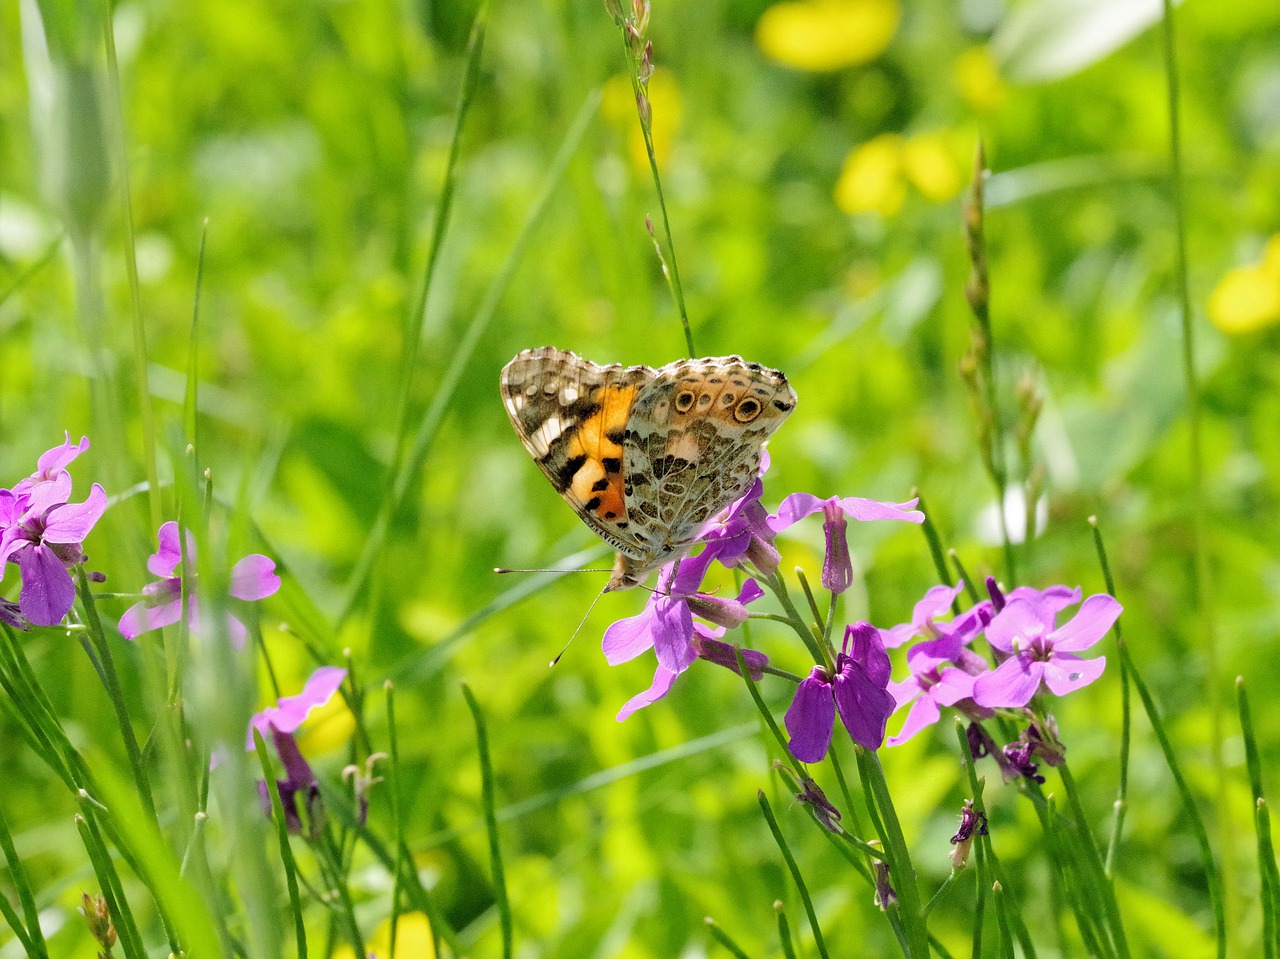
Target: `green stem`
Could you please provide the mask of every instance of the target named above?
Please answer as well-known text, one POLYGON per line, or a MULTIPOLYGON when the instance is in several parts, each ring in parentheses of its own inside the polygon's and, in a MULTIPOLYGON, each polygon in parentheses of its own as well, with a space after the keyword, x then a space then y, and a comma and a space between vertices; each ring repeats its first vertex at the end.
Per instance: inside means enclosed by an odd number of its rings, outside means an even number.
MULTIPOLYGON (((395 717, 395 688, 391 679, 384 682, 389 744, 389 769, 387 789, 390 797, 392 817, 392 829, 396 844, 391 905, 389 959, 395 959, 397 944, 402 885, 401 878, 405 865, 403 854, 405 847, 400 792, 401 785, 398 740, 398 729, 395 717)), ((438 934, 432 926, 433 954, 439 955, 438 934)))
POLYGON ((767 798, 762 790, 757 790, 758 801, 775 840, 782 854, 799 894, 809 920, 818 953, 824 959, 830 959, 825 944, 815 911, 802 875, 777 822, 767 798))
POLYGON ((1280 879, 1272 840, 1269 810, 1263 792, 1262 765, 1243 676, 1236 679, 1239 718, 1245 747, 1246 764, 1255 810, 1255 824, 1260 884, 1260 896, 1264 927, 1263 944, 1266 959, 1273 959, 1280 950, 1280 879))
MULTIPOLYGON (((1215 922, 1218 955, 1219 959, 1225 959, 1227 948, 1227 930, 1222 881, 1213 853, 1206 827, 1189 784, 1184 776, 1154 699, 1141 675, 1117 624, 1116 637, 1121 663, 1131 678, 1174 781, 1185 813, 1197 841, 1215 922)), ((1117 595, 1100 529, 1096 517, 1090 517, 1095 547, 1108 591, 1113 597, 1117 595)))
POLYGON ((775 901, 774 906, 780 944, 785 959, 797 959, 793 939, 783 906, 782 901, 775 901))
POLYGON ((1129 952, 1121 915, 1112 882, 1108 879, 1073 777, 1068 766, 1064 761, 1058 768, 1075 822, 1078 841, 1077 845, 1086 871, 1085 882, 1093 885, 1101 901, 1114 946, 1120 959, 1128 959, 1129 952))
POLYGON ((749 955, 728 936, 711 917, 706 917, 704 921, 711 936, 737 959, 750 959, 749 955))
POLYGON ((113 656, 101 622, 83 565, 77 565, 76 572, 79 593, 88 628, 101 669, 101 676, 108 696, 112 703, 125 746, 138 795, 149 818, 159 827, 159 822, 149 780, 115 665, 113 656))
POLYGON ((135 386, 141 419, 145 466, 147 478, 149 514, 152 528, 161 526, 160 490, 155 438, 155 427, 148 378, 149 357, 141 306, 133 219, 127 137, 125 127, 113 26, 112 5, 108 0, 103 0, 103 27, 108 78, 116 128, 124 234, 124 259, 130 294, 133 341, 135 386))
POLYGON ((284 866, 287 886, 294 923, 297 954, 298 959, 308 959, 306 931, 299 894, 296 866, 288 836, 286 818, 279 792, 278 785, 266 747, 259 729, 254 727, 252 731, 255 750, 270 797, 273 816, 276 826, 280 857, 284 866))
POLYGON ((877 753, 856 746, 859 769, 865 787, 869 785, 883 822, 885 849, 890 865, 890 871, 898 897, 911 959, 927 959, 930 953, 927 933, 924 924, 916 874, 877 753))
POLYGON ((1187 220, 1181 140, 1180 93, 1172 0, 1163 0, 1162 33, 1170 138, 1170 181, 1175 219, 1176 261, 1175 279, 1182 331, 1182 363, 1187 392, 1191 479, 1192 517, 1190 532, 1195 578, 1195 600, 1199 617, 1198 631, 1206 652, 1207 697, 1211 720, 1210 745, 1216 792, 1220 846, 1224 862, 1218 893, 1224 901, 1216 907, 1218 959, 1225 959, 1227 952, 1227 902, 1232 898, 1229 885, 1232 872, 1233 818, 1229 813, 1227 786, 1229 780, 1223 750, 1224 720, 1216 624, 1212 606, 1212 587, 1205 533, 1206 512, 1200 388, 1196 368, 1195 337, 1188 276, 1187 220))
POLYGON ((782 733, 760 694, 756 683, 746 662, 740 647, 736 643, 734 647, 739 674, 743 677, 755 706, 778 745, 782 755, 786 757, 798 777, 802 780, 809 778, 803 764, 793 756, 782 733))
POLYGON ((998 929, 1000 934, 1000 942, 1002 959, 1015 959, 1012 937, 1006 912, 1004 889, 998 880, 992 884, 992 890, 998 929))
POLYGON ((108 849, 96 824, 96 820, 100 807, 81 789, 79 796, 81 811, 75 818, 76 823, 108 907, 122 949, 127 959, 145 959, 146 955, 129 903, 123 894, 122 887, 108 849))

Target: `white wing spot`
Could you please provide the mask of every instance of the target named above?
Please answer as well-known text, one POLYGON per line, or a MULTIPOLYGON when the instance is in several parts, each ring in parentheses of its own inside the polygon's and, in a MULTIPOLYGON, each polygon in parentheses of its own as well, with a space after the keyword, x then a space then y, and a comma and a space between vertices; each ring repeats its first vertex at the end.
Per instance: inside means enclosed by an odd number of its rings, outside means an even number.
POLYGON ((562 402, 566 405, 573 403, 578 398, 579 394, 577 388, 571 385, 565 385, 562 391, 562 402))
POLYGON ((552 415, 535 431, 529 436, 529 442, 540 455, 545 455, 549 450, 551 445, 568 429, 573 425, 573 420, 562 420, 558 415, 552 415))

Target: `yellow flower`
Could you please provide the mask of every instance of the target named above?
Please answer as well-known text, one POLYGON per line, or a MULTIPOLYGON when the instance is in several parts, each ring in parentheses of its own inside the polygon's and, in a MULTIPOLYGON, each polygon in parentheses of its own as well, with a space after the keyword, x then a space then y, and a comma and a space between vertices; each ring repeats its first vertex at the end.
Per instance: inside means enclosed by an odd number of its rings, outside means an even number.
POLYGON ((897 27, 901 13, 898 0, 784 0, 768 8, 757 23, 756 42, 768 57, 785 66, 812 71, 834 71, 871 61, 886 49, 897 27))
POLYGON ((958 166, 951 147, 951 136, 941 131, 915 135, 904 142, 902 149, 903 167, 908 178, 925 197, 936 202, 947 200, 958 194, 963 184, 958 166))
MULTIPOLYGON (((433 950, 429 920, 423 913, 414 912, 400 915, 397 922, 396 954, 410 959, 435 959, 436 955, 433 950)), ((385 920, 366 943, 366 950, 384 959, 390 955, 390 920, 385 920)), ((332 959, 356 959, 350 946, 343 946, 334 951, 332 959)))
POLYGON ((906 189, 902 174, 902 138, 896 134, 882 134, 854 148, 847 157, 835 188, 835 200, 840 209, 851 214, 875 212, 887 217, 897 212, 905 201, 906 189))
POLYGON ((1256 331, 1280 322, 1280 233, 1268 240, 1260 263, 1232 269, 1224 275, 1208 298, 1207 307, 1210 320, 1224 332, 1240 334, 1256 331))
MULTIPOLYGON (((655 156, 660 168, 664 166, 670 154, 682 117, 682 100, 676 80, 669 70, 657 66, 648 83, 648 96, 651 106, 651 129, 655 156)), ((648 173, 649 161, 637 113, 636 101, 630 78, 625 75, 616 75, 606 83, 603 97, 602 112, 606 120, 627 135, 629 157, 635 169, 648 173)))
POLYGON ((994 60, 986 46, 974 46, 963 52, 957 60, 954 67, 955 81, 964 100, 977 110, 988 111, 996 109, 1003 103, 1007 91, 994 60))

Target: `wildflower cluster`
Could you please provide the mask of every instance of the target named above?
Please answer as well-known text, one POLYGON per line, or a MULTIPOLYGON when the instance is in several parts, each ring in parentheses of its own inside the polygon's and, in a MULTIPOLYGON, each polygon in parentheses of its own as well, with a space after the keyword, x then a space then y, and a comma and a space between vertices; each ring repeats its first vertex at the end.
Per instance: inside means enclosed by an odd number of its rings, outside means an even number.
POLYGON ((602 650, 611 666, 629 661, 652 649, 657 663, 653 684, 621 707, 619 721, 666 696, 679 676, 700 658, 739 671, 738 651, 722 638, 753 615, 748 607, 772 589, 787 612, 781 619, 794 625, 816 662, 804 679, 775 667, 761 650, 741 649, 742 660, 754 680, 769 672, 798 684, 784 719, 790 753, 800 762, 815 763, 827 756, 837 717, 853 741, 867 750, 904 743, 941 718, 943 708, 952 708, 972 722, 970 737, 973 756, 994 755, 1006 776, 1036 778, 1037 759, 1055 765, 1063 753, 1048 713, 1029 707, 1042 690, 1061 697, 1098 679, 1105 667, 1105 657, 1084 658, 1080 655, 1101 640, 1122 612, 1119 602, 1104 593, 1082 599, 1081 590, 1058 585, 1042 590, 1022 586, 1005 593, 991 577, 986 582, 988 597, 961 611, 958 604, 965 584, 933 586, 915 606, 910 621, 883 629, 861 621, 846 626, 838 652, 832 645, 830 615, 820 643, 813 641, 822 624, 810 628, 791 605, 777 572, 780 556, 773 538, 807 516, 822 513, 825 544, 821 581, 833 601, 853 583, 853 569, 847 538, 848 519, 924 521, 915 501, 896 503, 795 493, 785 498, 774 515, 764 510, 762 478, 701 535, 702 551, 664 567, 642 613, 614 622, 605 632, 602 650), (1001 749, 980 724, 995 717, 997 710, 1014 710, 1029 723, 1024 738, 1001 749), (719 597, 703 591, 703 582, 714 563, 750 573, 735 597, 719 597), (888 651, 912 643, 905 657, 906 675, 894 682, 888 651), (907 711, 899 731, 886 740, 886 727, 892 713, 907 711), (975 650, 974 643, 984 637, 989 657, 975 650), (1079 610, 1059 626, 1058 619, 1075 605, 1079 610))
POLYGON ((53 626, 63 622, 75 601, 75 586, 69 571, 87 560, 82 543, 107 508, 107 497, 101 485, 94 483, 87 498, 79 503, 71 503, 72 479, 66 468, 90 446, 87 436, 73 445, 68 433, 64 443, 45 452, 38 460, 36 471, 9 489, 0 489, 0 580, 11 563, 20 570, 21 589, 17 603, 0 598, 0 621, 22 630, 34 626, 53 626))

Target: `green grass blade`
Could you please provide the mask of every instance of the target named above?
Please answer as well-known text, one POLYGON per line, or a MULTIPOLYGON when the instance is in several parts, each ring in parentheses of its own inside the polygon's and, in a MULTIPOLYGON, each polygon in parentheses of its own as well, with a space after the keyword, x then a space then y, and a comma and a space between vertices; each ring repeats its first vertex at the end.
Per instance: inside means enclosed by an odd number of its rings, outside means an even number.
POLYGON ((1263 792, 1262 762, 1256 738, 1249 701, 1243 677, 1238 677, 1236 682, 1239 717, 1245 747, 1246 763, 1255 810, 1255 823, 1260 886, 1259 892, 1264 923, 1263 942, 1265 957, 1272 959, 1280 949, 1280 881, 1272 839, 1269 809, 1263 792))
POLYGON ((825 959, 830 959, 810 896, 802 875, 778 824, 767 798, 761 789, 757 793, 759 804, 773 836, 782 854, 803 903, 819 955, 825 959))
POLYGON ((539 192, 504 262, 486 292, 462 339, 455 348, 430 404, 419 424, 409 451, 394 481, 390 496, 385 498, 350 579, 338 623, 343 624, 352 611, 368 580, 393 518, 425 464, 433 442, 462 378, 481 339, 486 332, 548 206, 599 107, 602 93, 593 89, 581 106, 547 172, 539 192))
POLYGON ((710 917, 706 917, 704 921, 707 927, 708 933, 736 959, 750 959, 749 955, 710 917))
POLYGON ((468 685, 463 682, 462 689, 463 695, 472 714, 475 726, 482 788, 482 801, 489 842, 495 901, 501 929, 504 959, 511 959, 513 947, 512 915, 507 895, 496 813, 495 789, 485 721, 480 707, 468 685))
POLYGON ((299 894, 296 865, 289 840, 284 810, 278 786, 268 753, 260 731, 255 727, 253 733, 255 750, 270 797, 273 817, 276 827, 280 856, 284 868, 291 911, 294 922, 296 946, 298 959, 306 959, 308 954, 305 924, 299 894))
POLYGON ((198 365, 199 321, 208 228, 207 217, 202 226, 198 251, 191 324, 188 342, 188 353, 183 408, 183 430, 186 442, 198 450, 200 449, 198 431, 198 365))
POLYGON ((0 908, 6 921, 22 943, 27 955, 33 959, 48 959, 48 951, 39 922, 39 914, 25 870, 15 848, 12 837, 2 810, 0 810, 0 848, 3 852, 10 876, 25 917, 25 926, 13 910, 6 896, 0 892, 0 908))

